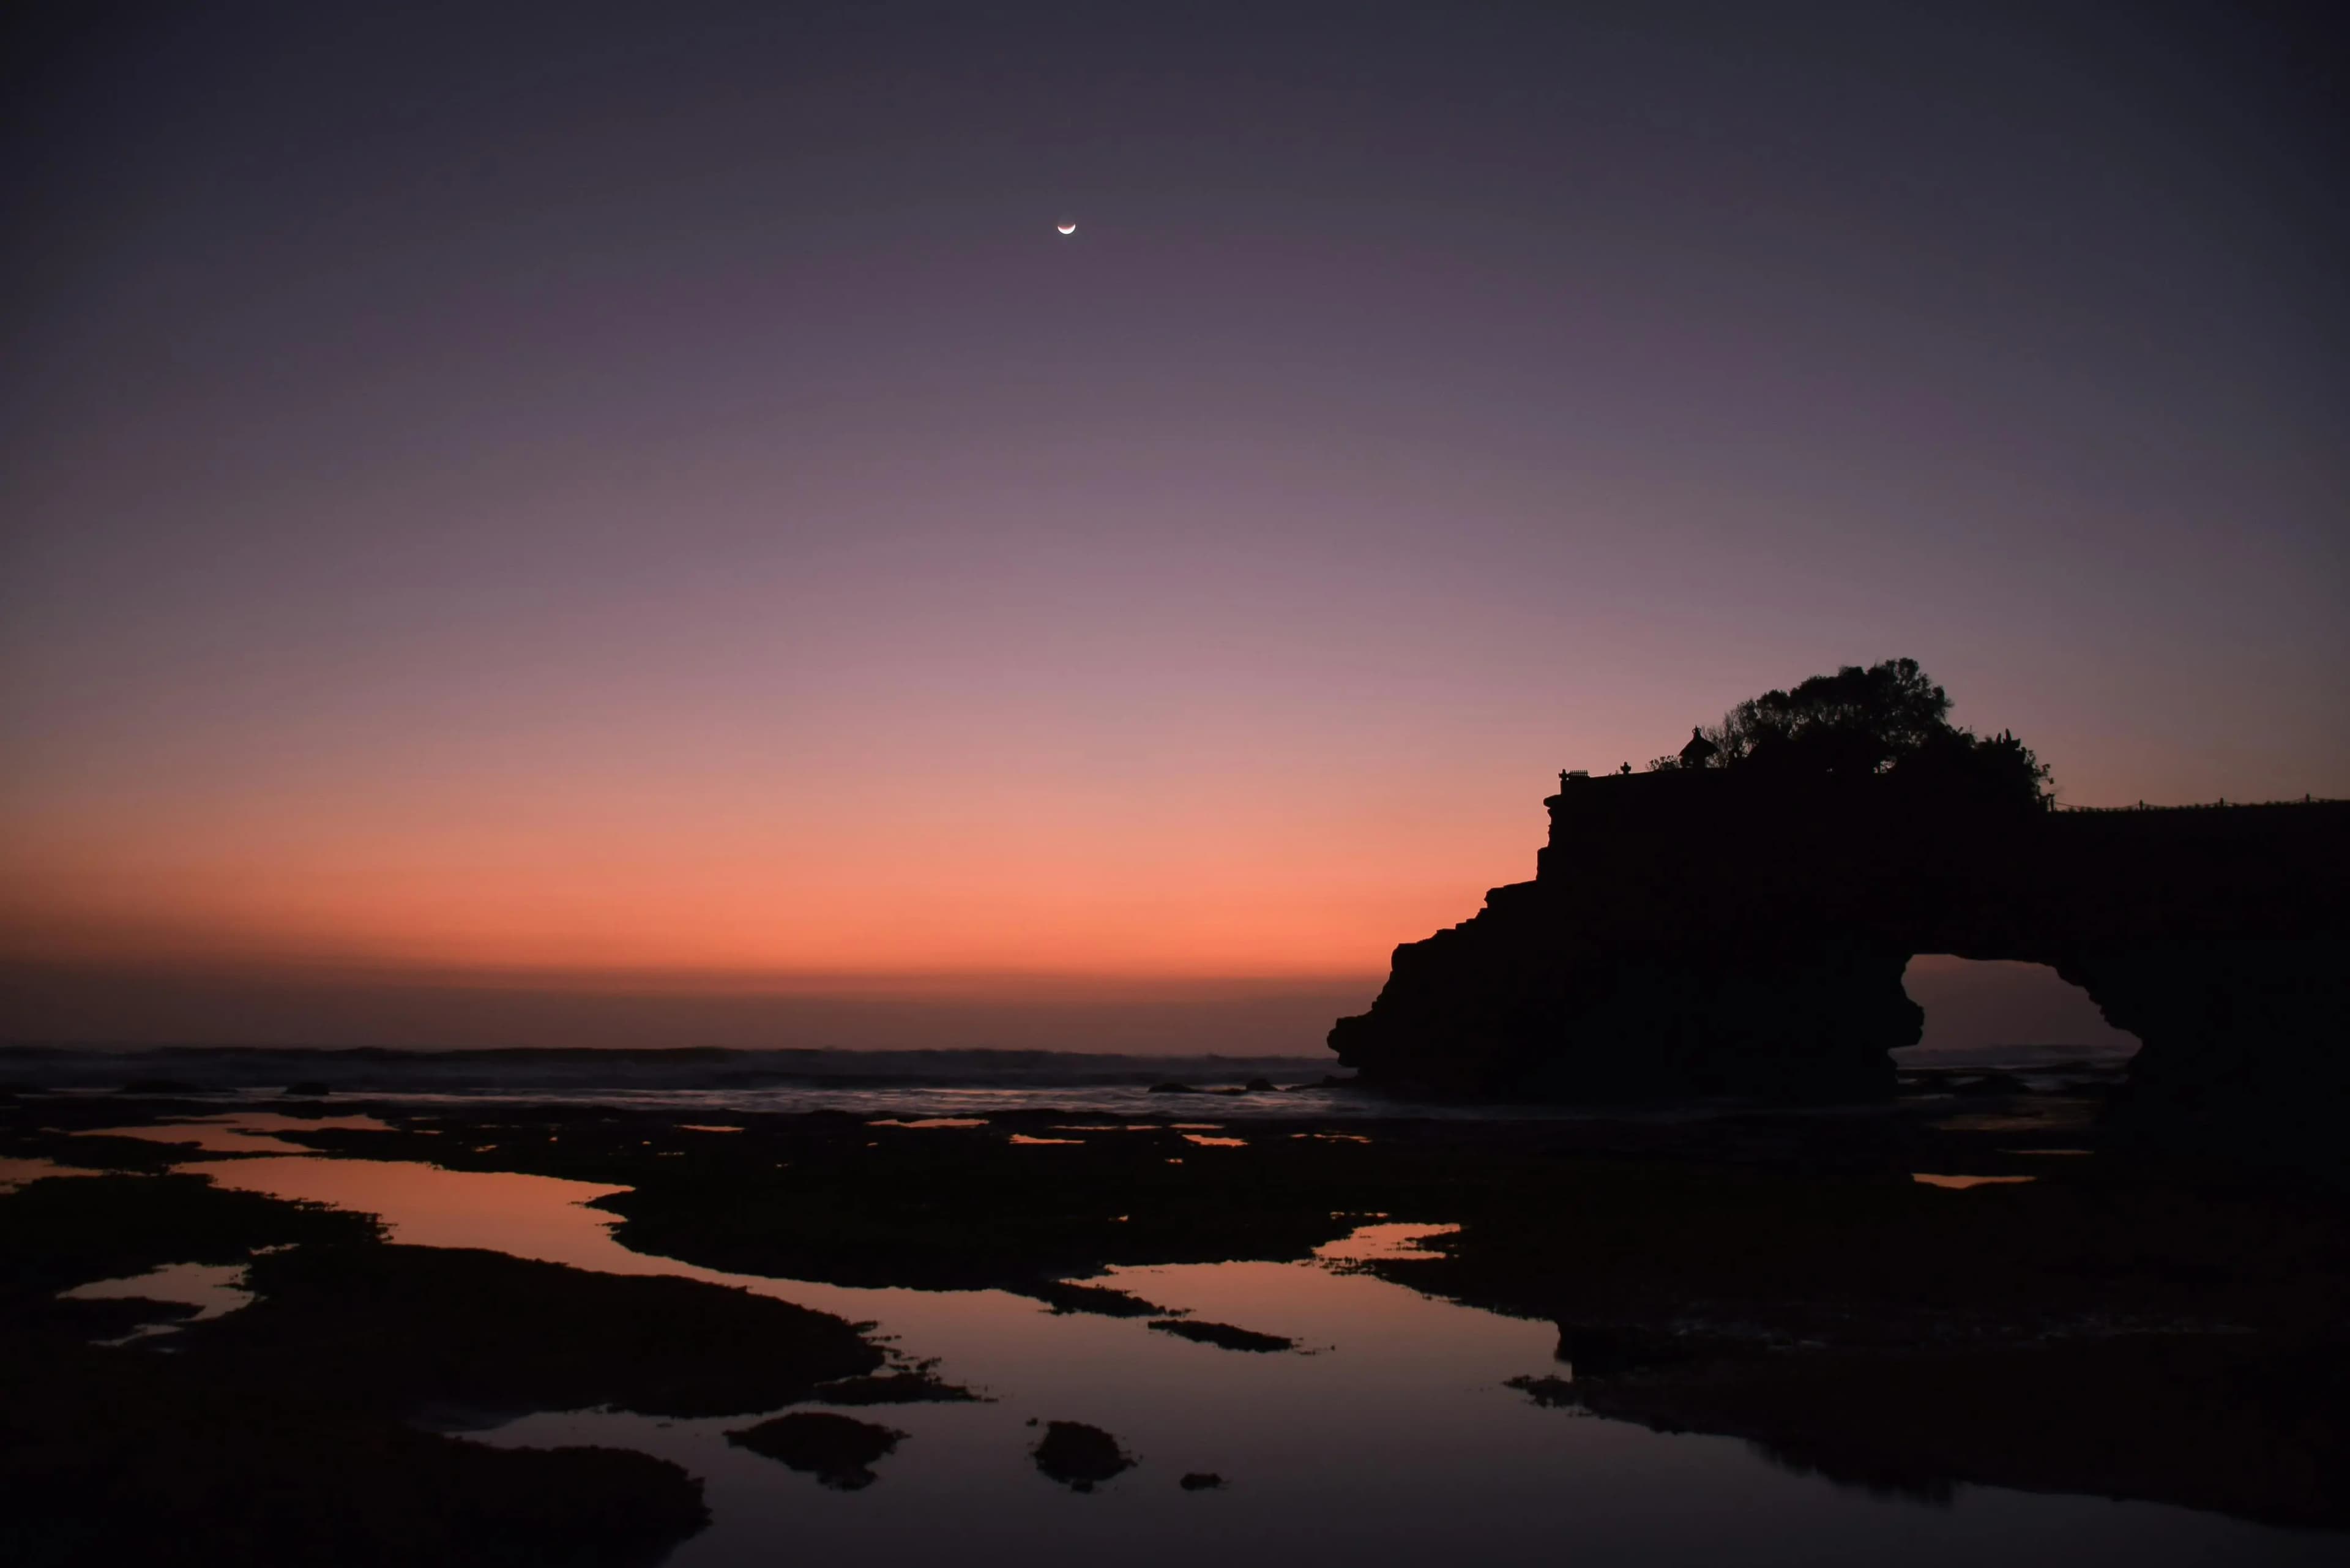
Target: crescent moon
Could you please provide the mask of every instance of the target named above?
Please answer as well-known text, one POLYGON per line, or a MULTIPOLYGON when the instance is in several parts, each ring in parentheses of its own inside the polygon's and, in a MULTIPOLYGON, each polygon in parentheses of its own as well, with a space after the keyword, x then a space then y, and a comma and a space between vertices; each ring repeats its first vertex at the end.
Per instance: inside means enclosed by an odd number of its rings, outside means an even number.
POLYGON ((1072 221, 1065 221, 1056 225, 1057 232, 1065 236, 1075 234, 1077 225, 1072 221))

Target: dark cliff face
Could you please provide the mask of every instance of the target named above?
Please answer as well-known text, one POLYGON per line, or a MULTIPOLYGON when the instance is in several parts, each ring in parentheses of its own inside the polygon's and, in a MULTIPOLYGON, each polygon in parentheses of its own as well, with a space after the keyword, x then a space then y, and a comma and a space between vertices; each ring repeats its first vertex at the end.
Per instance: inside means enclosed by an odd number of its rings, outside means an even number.
POLYGON ((1338 1021, 1328 1042, 1367 1082, 1410 1091, 1614 1102, 1720 1095, 1823 1099, 1866 1097, 1892 1089, 1888 1046, 1916 1043, 1923 1015, 1901 986, 1908 953, 1866 935, 1763 933, 1748 944, 1695 936, 1687 940, 1607 939, 1561 916, 1536 883, 1494 890, 1486 911, 1466 924, 1397 950, 1391 979, 1369 1013, 1338 1021))
POLYGON ((1732 1095, 1816 1100, 1872 1097, 1893 1085, 1887 1051, 1917 1042, 1923 1018, 1900 984, 1907 960, 1920 951, 2045 962, 2086 989, 2112 1022, 2146 1042, 2123 1117, 2148 1136, 2241 1142, 2281 1107, 2298 1122, 2336 1124, 2346 1105, 2343 1022, 2350 1009, 2350 805, 2337 804, 2064 815, 1993 807, 1877 779, 1778 782, 1713 771, 1571 780, 1549 803, 1554 825, 1535 880, 1494 889, 1475 919, 1396 950, 1390 980, 1368 1013, 1338 1021, 1328 1043, 1367 1082, 1396 1090, 1597 1101, 1732 1095))
POLYGON ((2113 1111, 2111 1129, 2120 1146, 2218 1152, 2241 1158, 2319 1169, 2350 1184, 2350 941, 2337 929, 2330 935, 2110 942, 2076 950, 2056 964, 2062 975, 2086 989, 2113 1024, 2137 1034, 2144 1043, 2113 1111))

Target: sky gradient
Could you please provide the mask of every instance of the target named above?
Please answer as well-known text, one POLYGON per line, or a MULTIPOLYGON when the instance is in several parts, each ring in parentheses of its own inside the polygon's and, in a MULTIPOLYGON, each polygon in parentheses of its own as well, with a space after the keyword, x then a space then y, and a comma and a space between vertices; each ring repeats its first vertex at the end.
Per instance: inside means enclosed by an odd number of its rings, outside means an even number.
POLYGON ((2350 237, 2317 9, 1938 5, 1849 5, 956 7, 785 5, 121 8, 45 22, 9 52, 13 185, 0 431, 0 957, 26 962, 692 977, 1054 974, 1166 981, 1355 979, 1532 869, 1556 770, 1645 763, 1743 696, 1845 663, 1912 655, 1955 694, 1960 722, 2022 734, 2080 804, 2350 794, 2344 495, 2350 493, 2350 237))

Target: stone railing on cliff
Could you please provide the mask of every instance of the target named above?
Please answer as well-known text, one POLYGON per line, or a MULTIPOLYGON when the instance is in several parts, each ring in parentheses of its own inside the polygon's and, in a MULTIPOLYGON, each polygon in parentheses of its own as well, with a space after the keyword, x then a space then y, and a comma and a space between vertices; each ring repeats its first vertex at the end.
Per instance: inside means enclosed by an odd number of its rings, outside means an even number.
POLYGON ((1534 880, 1492 889, 1474 919, 1396 950, 1389 981, 1367 1013, 1337 1021, 1329 1044, 1366 1083, 1402 1091, 1601 1101, 1727 1095, 1839 1100, 1890 1092, 1889 1050, 1917 1042, 1923 1016, 1901 986, 1907 961, 1918 952, 2045 962, 2087 991, 2111 1022, 2145 1042, 2132 1070, 2124 1121, 2215 1142, 2337 1140, 2350 1096, 2350 802, 2099 812, 2018 810, 1902 787, 1896 778, 1779 780, 1728 769, 1563 779, 1534 880))

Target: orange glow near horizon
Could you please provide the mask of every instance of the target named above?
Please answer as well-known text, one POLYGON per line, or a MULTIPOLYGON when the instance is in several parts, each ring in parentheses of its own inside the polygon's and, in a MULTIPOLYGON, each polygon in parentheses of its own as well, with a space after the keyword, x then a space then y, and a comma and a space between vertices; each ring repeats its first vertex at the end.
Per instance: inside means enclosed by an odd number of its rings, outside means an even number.
POLYGON ((1257 802, 1196 778, 1160 791, 1044 790, 1023 802, 1000 786, 967 795, 875 793, 813 813, 751 800, 628 815, 583 788, 546 805, 473 799, 443 815, 366 798, 205 810, 195 801, 144 821, 95 811, 0 847, 0 952, 21 961, 347 966, 588 982, 603 974, 639 986, 766 987, 825 977, 1282 977, 1382 971, 1390 948, 1473 915, 1487 886, 1528 877, 1544 828, 1536 788, 1490 789, 1487 819, 1441 818, 1442 784, 1422 780, 1418 799, 1375 786, 1355 800, 1272 790, 1257 802))
MULTIPOLYGON (((1276 980, 1384 974, 1391 949, 1473 916, 1488 888, 1532 876, 1558 746, 1529 725, 1463 724, 1432 754, 1378 755, 1392 733, 1311 734, 1264 712, 1109 767, 1047 768, 1014 740, 964 748, 943 781, 909 742, 819 767, 733 756, 731 774, 685 746, 663 747, 657 719, 613 713, 612 731, 651 730, 638 756, 591 756, 581 735, 541 735, 484 761, 481 746, 320 752, 307 776, 252 779, 250 758, 212 758, 146 790, 0 787, 0 961, 212 969, 277 967, 480 985, 597 990, 975 992, 1011 981, 1034 995, 1093 981, 1276 980)), ((1649 727, 1629 711, 1601 738, 1563 748, 1574 763, 1639 752, 1649 727)))

